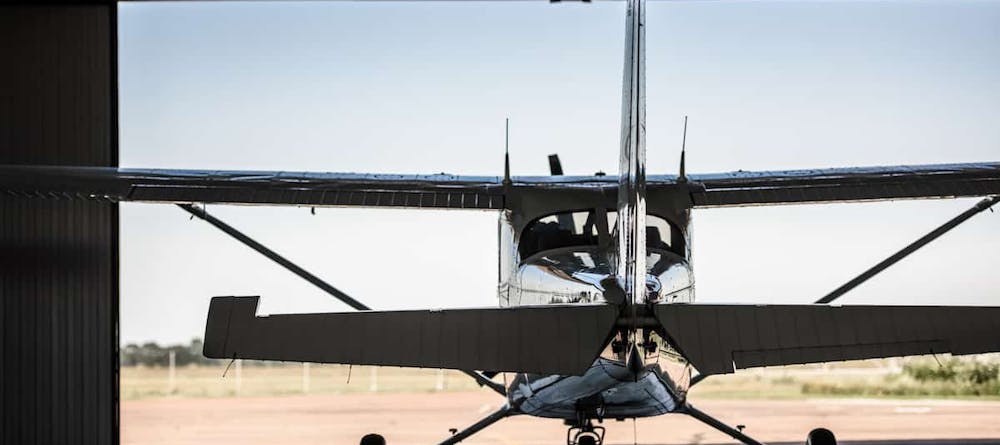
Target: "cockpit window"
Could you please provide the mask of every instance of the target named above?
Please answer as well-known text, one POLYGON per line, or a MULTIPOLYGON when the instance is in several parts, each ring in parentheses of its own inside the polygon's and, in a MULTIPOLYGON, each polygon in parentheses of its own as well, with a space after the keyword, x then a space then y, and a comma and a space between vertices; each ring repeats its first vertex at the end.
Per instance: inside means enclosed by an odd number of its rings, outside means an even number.
POLYGON ((673 240, 674 231, 671 225, 665 220, 659 217, 652 215, 647 215, 646 222, 646 240, 647 248, 652 249, 671 250, 671 247, 674 245, 673 240))
POLYGON ((550 215, 536 220, 529 224, 524 231, 519 244, 519 249, 523 259, 540 251, 569 247, 598 245, 598 230, 594 211, 580 211, 578 212, 568 212, 550 215))
MULTIPOLYGON (((602 228, 597 222, 597 212, 593 210, 585 211, 564 212, 545 216, 528 224, 522 234, 519 244, 520 258, 526 258, 539 252, 549 250, 570 247, 598 246, 602 228)), ((680 236, 680 232, 664 219, 654 215, 646 215, 647 226, 646 230, 647 248, 673 251, 672 247, 682 244, 673 241, 675 236, 680 236)), ((615 209, 610 209, 604 212, 608 221, 604 229, 608 231, 605 236, 610 237, 610 233, 614 233, 617 216, 615 209)))

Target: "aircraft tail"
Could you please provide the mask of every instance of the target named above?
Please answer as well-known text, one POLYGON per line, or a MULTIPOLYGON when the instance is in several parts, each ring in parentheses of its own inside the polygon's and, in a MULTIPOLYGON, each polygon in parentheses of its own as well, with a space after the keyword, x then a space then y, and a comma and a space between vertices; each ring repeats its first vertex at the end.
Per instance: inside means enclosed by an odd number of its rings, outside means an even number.
POLYGON ((644 0, 629 0, 626 29, 626 37, 623 82, 619 184, 618 193, 618 221, 615 236, 618 244, 616 267, 616 274, 630 304, 644 303, 646 295, 646 264, 645 219, 646 215, 645 198, 646 193, 645 174, 645 63, 644 0))
POLYGON ((618 315, 618 309, 609 305, 564 305, 506 308, 398 311, 368 311, 345 313, 285 314, 256 317, 259 297, 214 297, 210 305, 203 352, 206 357, 221 359, 244 359, 457 369, 473 369, 567 375, 582 375, 593 363, 609 340, 618 315))

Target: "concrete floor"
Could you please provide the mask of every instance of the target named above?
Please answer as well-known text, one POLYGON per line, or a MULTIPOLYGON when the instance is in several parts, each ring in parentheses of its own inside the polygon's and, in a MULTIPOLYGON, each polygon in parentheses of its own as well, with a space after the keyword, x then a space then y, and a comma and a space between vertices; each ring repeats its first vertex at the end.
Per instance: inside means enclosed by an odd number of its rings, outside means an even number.
MULTIPOLYGON (((437 443, 449 434, 448 428, 464 428, 501 405, 503 399, 485 390, 465 393, 391 394, 365 394, 250 398, 154 399, 122 402, 123 444, 191 444, 354 444, 365 433, 376 432, 385 435, 390 445, 437 443)), ((833 430, 841 441, 860 444, 1000 444, 1000 430, 1000 402, 841 399, 837 400, 705 400, 694 404, 702 410, 730 424, 745 424, 747 433, 764 442, 802 444, 809 429, 821 426, 833 430)), ((668 415, 646 419, 604 422, 607 444, 712 444, 734 443, 727 437, 684 415, 668 415)), ((520 416, 506 419, 462 443, 467 444, 564 444, 566 431, 560 421, 520 416)))

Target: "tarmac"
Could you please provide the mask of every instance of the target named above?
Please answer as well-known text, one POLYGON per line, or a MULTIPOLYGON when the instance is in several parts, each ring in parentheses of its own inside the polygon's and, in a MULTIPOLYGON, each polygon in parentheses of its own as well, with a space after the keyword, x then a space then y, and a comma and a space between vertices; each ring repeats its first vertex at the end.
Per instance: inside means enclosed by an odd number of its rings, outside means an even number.
MULTIPOLYGON (((356 444, 365 433, 380 432, 390 445, 435 444, 448 437, 450 428, 464 428, 498 408, 505 401, 494 393, 484 390, 458 393, 363 394, 228 398, 172 398, 123 401, 122 410, 123 443, 131 445, 186 444, 238 445, 275 444, 356 444)), ((809 399, 793 400, 716 400, 690 401, 700 409, 731 425, 746 425, 746 433, 767 444, 803 444, 808 431, 819 426, 831 429, 842 443, 873 445, 915 444, 924 445, 1000 445, 1000 401, 935 400, 809 399)), ((605 420, 606 444, 672 445, 677 444, 731 444, 735 441, 687 416, 670 414, 658 417, 623 421, 605 420)), ((566 427, 558 420, 517 416, 505 419, 469 439, 462 444, 566 444, 566 427)))

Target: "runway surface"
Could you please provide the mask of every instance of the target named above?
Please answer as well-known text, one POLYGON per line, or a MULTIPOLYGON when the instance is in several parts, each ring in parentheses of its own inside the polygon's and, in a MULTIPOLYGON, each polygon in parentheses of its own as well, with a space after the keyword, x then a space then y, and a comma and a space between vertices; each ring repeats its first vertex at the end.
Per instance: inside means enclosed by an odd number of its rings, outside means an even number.
MULTIPOLYGON (((241 444, 356 444, 361 436, 372 431, 385 435, 389 444, 435 444, 448 435, 448 428, 464 428, 498 407, 504 400, 486 390, 477 392, 409 394, 363 394, 253 398, 153 399, 122 402, 123 443, 131 445, 146 444, 241 444)), ((841 399, 835 400, 705 400, 695 404, 701 409, 732 425, 745 424, 747 433, 766 443, 803 443, 807 431, 819 425, 833 430, 842 441, 857 444, 979 445, 1000 443, 1000 402, 841 399)), ((714 444, 735 443, 727 437, 684 415, 668 415, 635 421, 605 421, 608 444, 714 444)), ((564 444, 566 431, 560 421, 520 416, 506 419, 470 439, 463 444, 564 444)))

